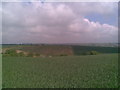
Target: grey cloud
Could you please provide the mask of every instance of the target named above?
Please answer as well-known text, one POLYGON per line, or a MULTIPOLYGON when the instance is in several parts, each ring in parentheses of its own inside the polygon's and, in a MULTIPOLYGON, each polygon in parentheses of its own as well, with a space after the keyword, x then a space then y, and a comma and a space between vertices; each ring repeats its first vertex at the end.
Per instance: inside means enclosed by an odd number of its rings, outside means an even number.
POLYGON ((104 4, 106 5, 100 3, 91 3, 92 4, 87 3, 77 4, 78 3, 71 4, 73 3, 67 4, 69 3, 47 3, 43 4, 39 3, 30 3, 32 4, 24 3, 5 3, 3 7, 3 43, 50 43, 76 43, 95 42, 117 42, 117 28, 114 26, 106 24, 106 25, 99 24, 98 22, 91 22, 83 16, 90 12, 102 13, 109 14, 114 10, 113 8, 109 8, 107 13, 105 10, 104 12, 104 8, 110 7, 108 4, 104 4))

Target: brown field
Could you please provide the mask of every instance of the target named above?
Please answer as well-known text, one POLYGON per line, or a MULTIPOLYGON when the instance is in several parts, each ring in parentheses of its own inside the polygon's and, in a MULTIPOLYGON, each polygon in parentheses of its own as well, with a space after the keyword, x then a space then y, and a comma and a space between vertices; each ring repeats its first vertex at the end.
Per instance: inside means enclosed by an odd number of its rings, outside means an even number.
POLYGON ((73 55, 73 51, 71 47, 69 46, 24 46, 20 48, 22 51, 33 53, 42 54, 47 56, 52 55, 52 56, 63 55, 73 55))
POLYGON ((16 53, 21 53, 21 52, 25 54, 26 55, 31 53, 34 54, 38 54, 42 56, 42 55, 47 56, 61 56, 59 55, 64 56, 70 56, 74 54, 73 50, 71 46, 60 46, 48 45, 50 46, 46 45, 38 45, 40 46, 35 45, 33 46, 20 46, 8 48, 4 48, 4 50, 3 48, 4 52, 9 49, 13 49, 16 50, 16 53))

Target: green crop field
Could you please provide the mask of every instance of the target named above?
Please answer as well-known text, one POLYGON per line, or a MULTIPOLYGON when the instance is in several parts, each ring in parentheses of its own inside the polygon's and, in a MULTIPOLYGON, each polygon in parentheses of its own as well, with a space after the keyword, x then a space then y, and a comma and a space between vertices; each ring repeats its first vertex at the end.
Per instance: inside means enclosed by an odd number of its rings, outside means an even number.
POLYGON ((92 46, 72 46, 73 50, 75 54, 76 55, 80 55, 84 53, 85 52, 93 50, 101 53, 116 53, 120 53, 120 52, 118 52, 118 47, 106 47, 92 46))
POLYGON ((2 55, 0 53, 0 90, 2 87, 2 55))
POLYGON ((3 77, 3 81, 2 84, 3 88, 117 88, 118 86, 118 81, 117 77, 118 73, 118 63, 117 65, 118 59, 118 55, 116 54, 99 54, 101 55, 97 55, 77 56, 73 56, 53 57, 35 57, 37 58, 29 57, 3 57, 3 62, 2 60, 3 69, 2 67, 3 73, 2 72, 3 77))

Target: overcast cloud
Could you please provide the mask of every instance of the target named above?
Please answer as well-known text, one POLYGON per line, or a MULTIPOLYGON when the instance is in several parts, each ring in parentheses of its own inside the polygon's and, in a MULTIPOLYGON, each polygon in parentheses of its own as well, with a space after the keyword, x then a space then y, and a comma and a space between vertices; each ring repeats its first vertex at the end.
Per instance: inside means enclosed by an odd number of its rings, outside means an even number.
POLYGON ((118 40, 118 29, 116 25, 110 25, 106 23, 101 24, 99 21, 95 22, 96 21, 91 21, 87 18, 84 17, 87 16, 92 13, 96 13, 99 14, 104 17, 108 17, 111 21, 112 22, 114 18, 112 19, 111 20, 111 16, 113 17, 118 12, 117 9, 117 3, 43 3, 45 4, 39 3, 3 3, 2 12, 2 19, 3 19, 2 23, 3 29, 2 28, 3 43, 104 43, 117 42, 118 40))

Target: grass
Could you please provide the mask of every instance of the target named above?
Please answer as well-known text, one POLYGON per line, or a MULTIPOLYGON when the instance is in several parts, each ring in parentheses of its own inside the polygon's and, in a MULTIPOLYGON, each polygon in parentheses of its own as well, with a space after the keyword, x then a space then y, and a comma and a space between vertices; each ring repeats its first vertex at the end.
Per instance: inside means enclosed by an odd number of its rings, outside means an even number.
POLYGON ((2 89, 2 55, 0 53, 0 89, 2 89))
POLYGON ((77 56, 57 57, 47 58, 49 57, 42 58, 22 57, 3 57, 3 63, 2 61, 3 67, 3 84, 2 82, 3 88, 117 88, 118 86, 117 78, 118 70, 118 64, 117 66, 118 59, 118 55, 116 54, 102 54, 104 55, 82 56, 77 56))

